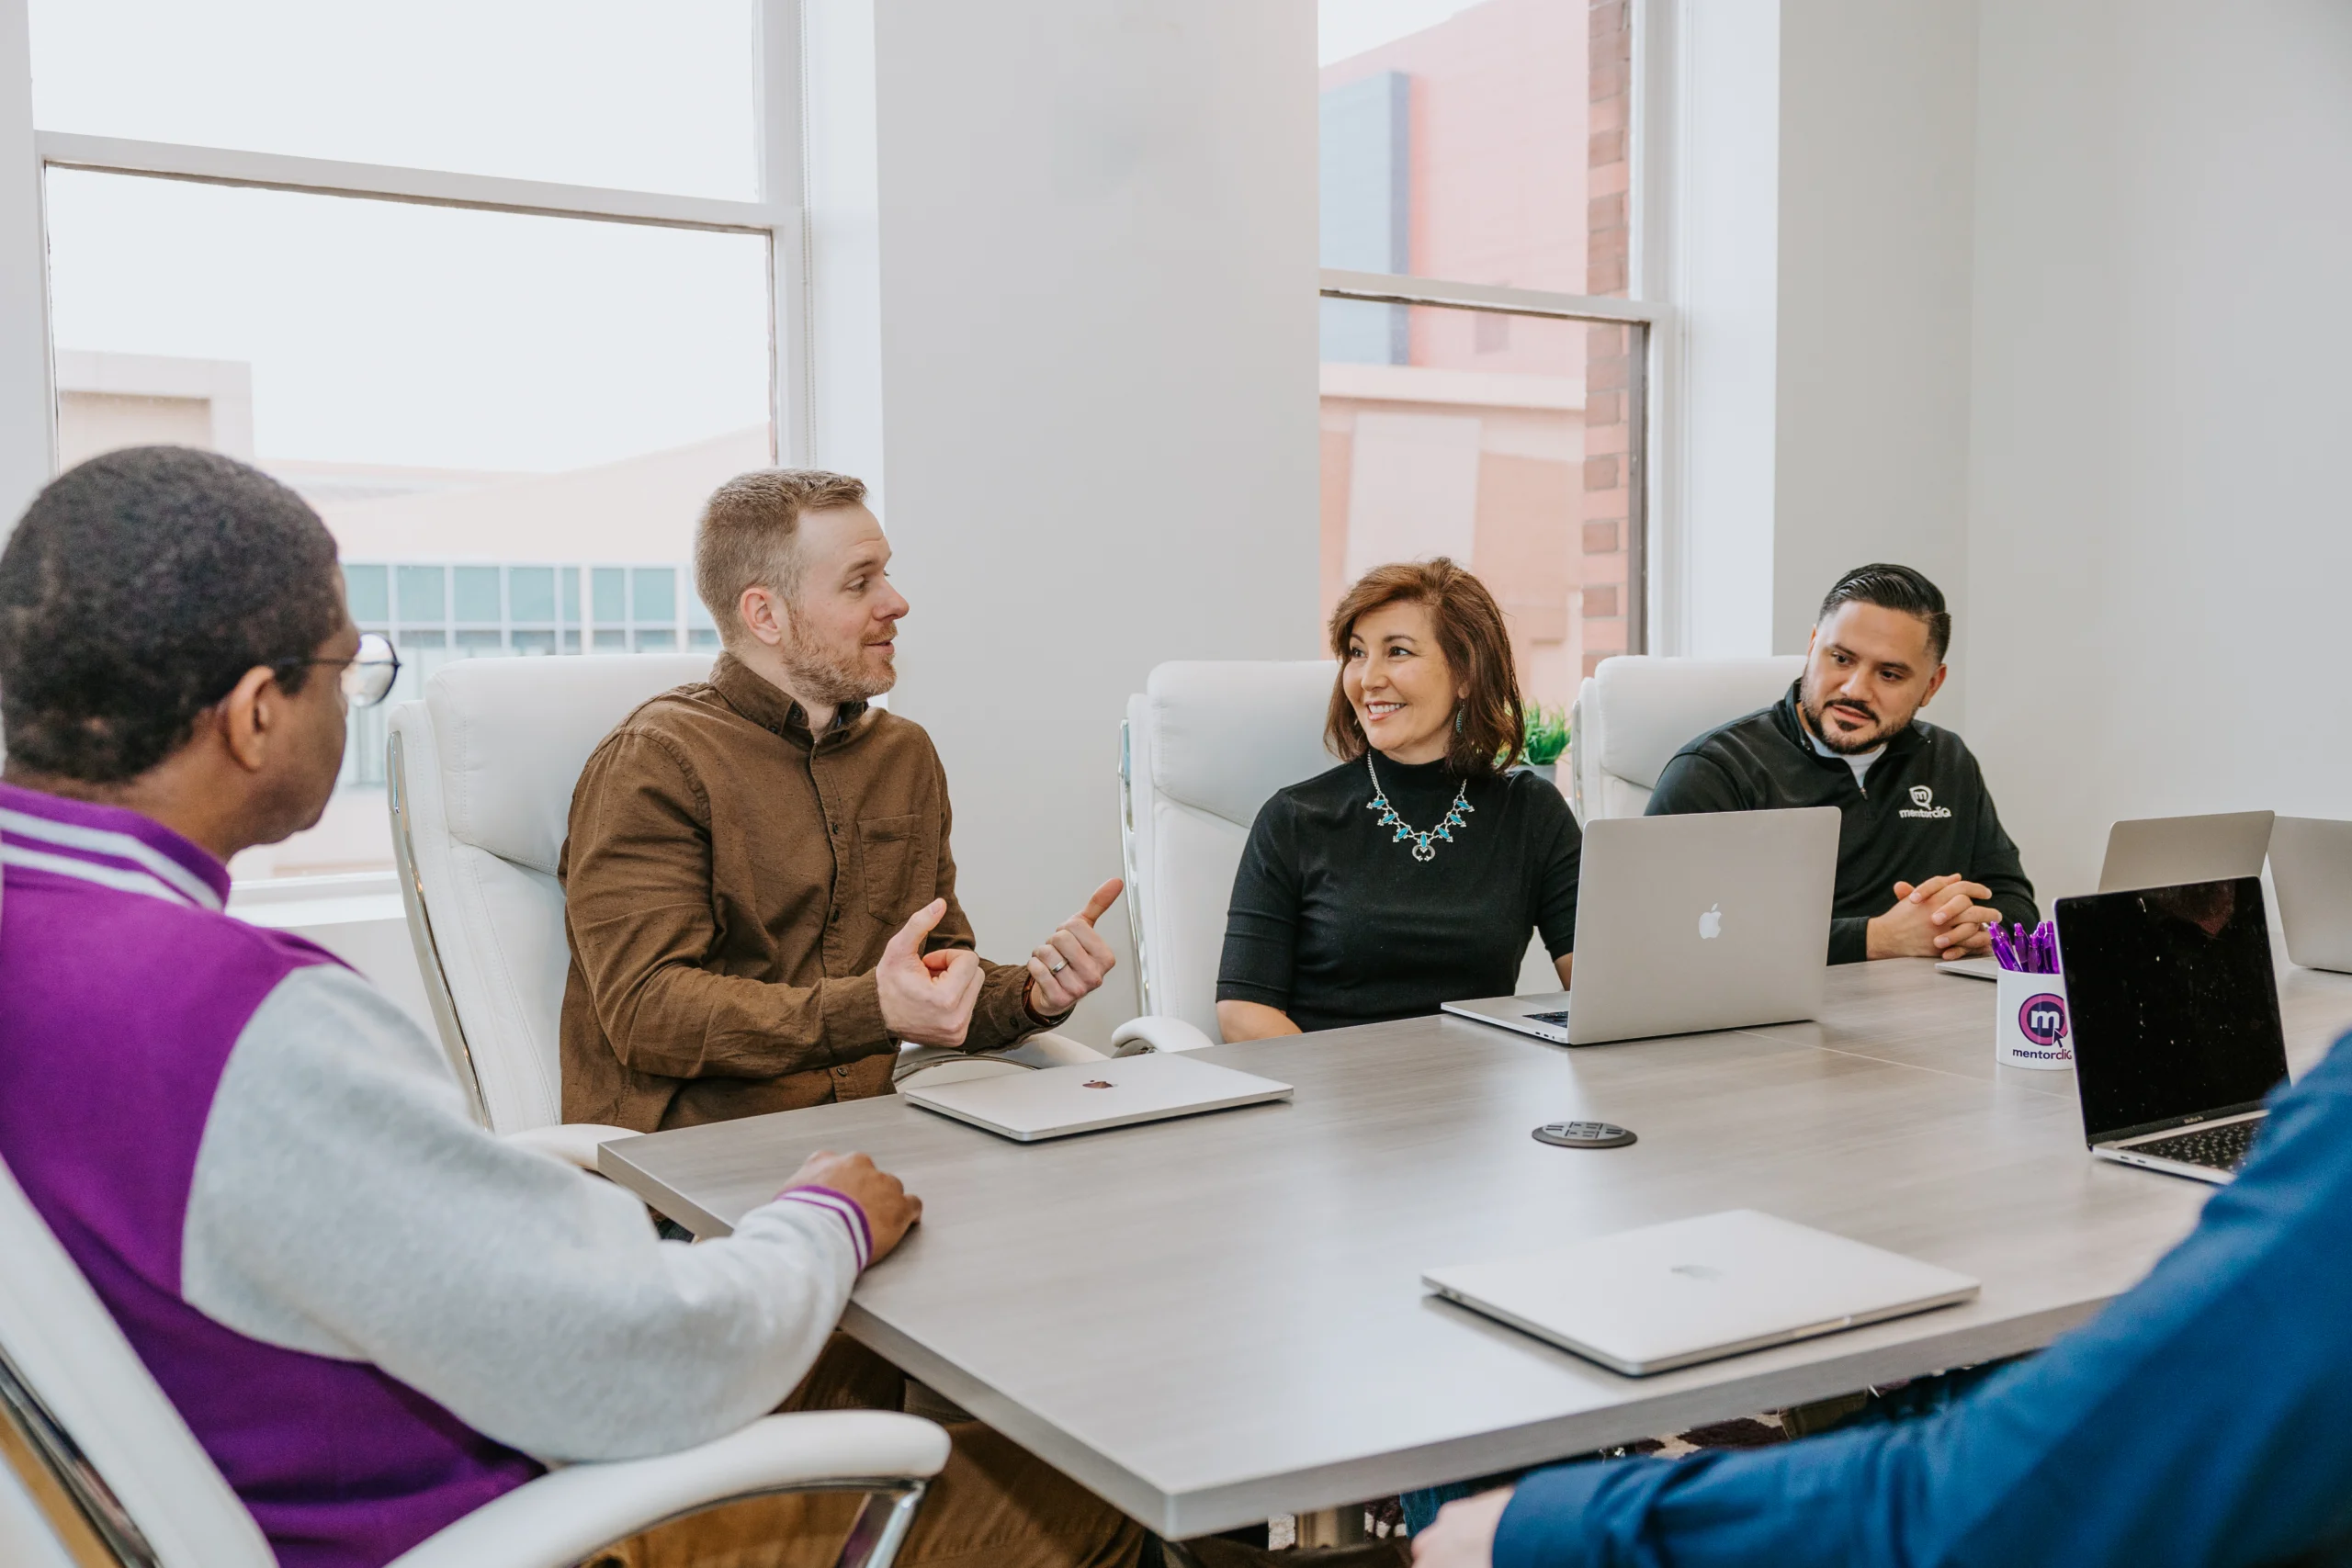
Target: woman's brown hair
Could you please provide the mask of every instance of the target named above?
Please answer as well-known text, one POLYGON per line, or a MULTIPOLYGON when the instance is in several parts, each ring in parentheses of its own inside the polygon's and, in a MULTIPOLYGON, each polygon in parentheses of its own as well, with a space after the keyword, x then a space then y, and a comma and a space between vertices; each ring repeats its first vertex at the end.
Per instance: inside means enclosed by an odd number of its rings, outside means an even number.
POLYGON ((1506 626, 1498 604, 1479 580, 1446 557, 1425 561, 1395 563, 1372 569, 1346 591, 1329 623, 1331 647, 1342 668, 1331 697, 1325 737, 1328 749, 1345 761, 1363 757, 1369 745, 1343 684, 1349 641, 1359 620, 1374 610, 1394 604, 1418 604, 1429 607, 1442 649, 1457 682, 1468 687, 1444 762, 1449 772, 1462 775, 1503 772, 1520 758, 1524 746, 1524 710, 1506 626))

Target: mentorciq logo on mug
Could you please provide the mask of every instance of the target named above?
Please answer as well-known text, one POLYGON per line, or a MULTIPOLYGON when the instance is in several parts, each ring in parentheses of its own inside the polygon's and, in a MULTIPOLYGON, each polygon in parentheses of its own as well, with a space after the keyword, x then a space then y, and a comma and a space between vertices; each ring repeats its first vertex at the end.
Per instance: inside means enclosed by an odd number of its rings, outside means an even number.
POLYGON ((2030 1043, 2046 1049, 2056 1045, 2066 1035, 2068 1023, 2066 1002, 2063 997, 2044 992, 2030 997, 2019 1009, 2018 1030, 2030 1043))

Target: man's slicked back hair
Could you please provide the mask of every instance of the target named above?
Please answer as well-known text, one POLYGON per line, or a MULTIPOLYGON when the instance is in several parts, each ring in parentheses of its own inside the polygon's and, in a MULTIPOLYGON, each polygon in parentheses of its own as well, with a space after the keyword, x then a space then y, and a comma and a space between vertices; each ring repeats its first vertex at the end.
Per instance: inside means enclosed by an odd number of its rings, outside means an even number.
POLYGON ((1889 563, 1874 563, 1851 570, 1837 581, 1823 601, 1815 624, 1821 624, 1840 605, 1849 603, 1866 604, 1918 616, 1928 625, 1930 650, 1936 663, 1941 663, 1949 648, 1952 622, 1940 590, 1922 573, 1910 567, 1889 563))
POLYGON ((862 479, 824 470, 779 468, 750 471, 725 481, 707 500, 697 525, 695 539, 695 586, 726 646, 734 647, 742 632, 738 604, 746 589, 762 585, 793 600, 800 585, 796 536, 803 513, 864 502, 867 490, 862 479))
POLYGON ((334 540, 311 507, 290 489, 255 469, 218 454, 169 446, 111 451, 72 468, 40 492, 0 553, 0 718, 10 764, 92 784, 116 784, 146 773, 187 741, 198 715, 222 699, 253 667, 275 666, 287 691, 299 692, 311 671, 303 663, 343 625, 345 611, 334 540))

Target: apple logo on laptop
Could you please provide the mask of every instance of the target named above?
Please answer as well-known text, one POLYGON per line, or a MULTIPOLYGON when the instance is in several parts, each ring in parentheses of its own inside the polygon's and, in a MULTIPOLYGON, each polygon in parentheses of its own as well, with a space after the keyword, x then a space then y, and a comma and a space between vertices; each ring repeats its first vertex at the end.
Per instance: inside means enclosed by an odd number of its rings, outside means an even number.
POLYGON ((1701 1281, 1713 1281, 1722 1278, 1722 1270, 1705 1264, 1687 1263, 1669 1267, 1669 1272, 1701 1281))
POLYGON ((1719 904, 1700 915, 1698 921, 1698 931, 1702 940, 1713 940, 1720 936, 1722 926, 1722 918, 1719 904))

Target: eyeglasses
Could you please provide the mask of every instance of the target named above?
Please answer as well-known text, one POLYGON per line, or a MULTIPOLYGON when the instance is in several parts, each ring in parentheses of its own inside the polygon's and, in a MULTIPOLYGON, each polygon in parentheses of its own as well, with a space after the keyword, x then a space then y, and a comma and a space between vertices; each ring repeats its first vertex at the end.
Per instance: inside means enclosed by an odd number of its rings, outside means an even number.
POLYGON ((362 634, 356 654, 349 660, 306 659, 283 661, 272 668, 283 671, 310 666, 331 666, 338 668, 341 691, 348 705, 358 708, 378 705, 388 695, 402 665, 390 641, 378 633, 362 634))

